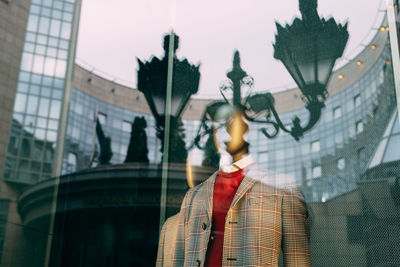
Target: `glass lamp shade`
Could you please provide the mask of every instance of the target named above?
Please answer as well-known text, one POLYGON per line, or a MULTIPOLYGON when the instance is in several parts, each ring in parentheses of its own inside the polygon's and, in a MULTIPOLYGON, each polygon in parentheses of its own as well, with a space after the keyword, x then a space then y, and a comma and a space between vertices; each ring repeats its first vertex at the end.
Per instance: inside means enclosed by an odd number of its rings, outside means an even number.
POLYGON ((282 61, 285 66, 306 98, 313 99, 319 96, 324 97, 327 84, 337 58, 341 56, 348 40, 347 23, 343 26, 337 24, 333 18, 327 21, 318 17, 312 21, 306 21, 296 18, 292 25, 287 25, 284 27, 277 23, 277 29, 276 40, 274 46, 275 50, 274 57, 282 61))
MULTIPOLYGON (((149 62, 142 63, 138 58, 139 69, 137 73, 138 77, 138 89, 144 94, 146 99, 153 114, 159 123, 161 118, 165 117, 167 83, 168 63, 168 57, 166 56, 161 60, 155 57, 149 62)), ((185 59, 181 61, 174 57, 173 67, 172 72, 173 72, 171 106, 171 115, 175 117, 179 117, 191 96, 197 92, 200 78, 199 65, 196 66, 192 65, 185 59)))

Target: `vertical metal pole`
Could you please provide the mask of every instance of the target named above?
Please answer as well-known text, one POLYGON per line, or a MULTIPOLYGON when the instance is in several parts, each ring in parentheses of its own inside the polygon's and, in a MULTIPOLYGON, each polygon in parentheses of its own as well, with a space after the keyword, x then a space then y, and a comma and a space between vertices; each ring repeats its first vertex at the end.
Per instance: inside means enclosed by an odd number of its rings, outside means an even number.
POLYGON ((395 88, 397 100, 397 107, 399 113, 400 111, 400 64, 399 41, 398 40, 399 36, 397 35, 396 14, 395 16, 396 9, 395 11, 393 0, 387 0, 387 16, 389 28, 390 40, 392 59, 394 78, 395 84, 395 88))
MULTIPOLYGON (((73 17, 69 54, 67 65, 67 71, 66 73, 63 100, 60 113, 57 142, 55 154, 55 158, 53 164, 53 170, 52 174, 54 178, 54 186, 53 197, 51 205, 49 225, 49 231, 47 239, 45 259, 44 260, 44 266, 46 267, 50 266, 50 262, 52 243, 54 236, 55 219, 57 207, 58 194, 64 149, 64 144, 66 132, 68 116, 68 112, 72 87, 72 80, 75 57, 77 39, 77 35, 79 24, 81 5, 81 1, 79 0, 75 2, 74 19, 73 17)), ((62 251, 57 251, 59 256, 62 251)))
POLYGON ((169 150, 169 144, 171 117, 171 103, 172 93, 173 71, 174 49, 175 33, 171 30, 169 42, 168 61, 167 80, 167 84, 165 112, 164 138, 163 156, 162 171, 161 191, 160 206, 160 216, 159 227, 160 231, 165 221, 166 213, 167 188, 168 186, 168 172, 169 150))

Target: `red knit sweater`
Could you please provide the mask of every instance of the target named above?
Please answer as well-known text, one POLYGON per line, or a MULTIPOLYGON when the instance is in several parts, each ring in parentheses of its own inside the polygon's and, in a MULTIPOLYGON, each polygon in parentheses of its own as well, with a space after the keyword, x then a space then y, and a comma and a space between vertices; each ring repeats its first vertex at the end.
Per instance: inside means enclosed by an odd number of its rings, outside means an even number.
POLYGON ((213 198, 212 226, 210 239, 208 245, 205 264, 206 267, 222 266, 223 246, 225 222, 225 218, 237 190, 244 177, 243 171, 241 168, 240 170, 230 173, 219 172, 214 185, 213 198))

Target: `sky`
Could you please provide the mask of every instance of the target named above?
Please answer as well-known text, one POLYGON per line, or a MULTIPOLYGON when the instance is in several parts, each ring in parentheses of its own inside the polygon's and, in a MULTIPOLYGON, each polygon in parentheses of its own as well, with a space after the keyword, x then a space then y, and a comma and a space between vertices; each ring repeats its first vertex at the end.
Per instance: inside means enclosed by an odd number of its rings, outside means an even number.
MULTIPOLYGON (((77 63, 107 78, 136 88, 137 58, 143 61, 149 60, 152 56, 163 57, 163 36, 172 30, 180 37, 179 48, 177 52, 177 58, 186 58, 193 64, 200 64, 201 76, 199 90, 195 98, 219 98, 219 88, 222 82, 226 80, 226 72, 230 70, 235 49, 239 50, 243 69, 254 78, 254 91, 269 91, 274 92, 294 87, 294 81, 280 62, 273 58, 273 46, 276 30, 275 22, 282 24, 291 23, 295 16, 301 16, 298 7, 298 0, 280 0, 276 1, 266 0, 156 0, 83 0, 79 28, 77 50, 77 63)), ((343 23, 347 21, 350 37, 342 61, 336 65, 342 65, 362 48, 374 34, 374 30, 380 23, 383 12, 377 11, 384 8, 385 0, 319 0, 318 10, 321 17, 333 16, 337 22, 343 23)))

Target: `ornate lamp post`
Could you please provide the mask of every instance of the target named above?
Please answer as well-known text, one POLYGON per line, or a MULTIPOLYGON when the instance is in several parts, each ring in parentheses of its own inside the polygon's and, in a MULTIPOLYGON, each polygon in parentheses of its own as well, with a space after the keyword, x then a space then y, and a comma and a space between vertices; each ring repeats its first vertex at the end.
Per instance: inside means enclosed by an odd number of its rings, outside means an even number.
POLYGON ((348 40, 347 22, 345 25, 337 24, 333 18, 327 20, 320 18, 317 12, 317 0, 299 0, 299 6, 303 19, 296 18, 291 25, 282 26, 277 23, 277 32, 274 47, 275 48, 274 57, 282 62, 302 92, 302 98, 305 103, 305 107, 309 112, 309 119, 305 126, 301 125, 300 120, 296 115, 292 120, 292 125, 289 129, 283 124, 274 106, 276 101, 271 93, 263 93, 247 96, 242 102, 240 90, 242 85, 253 87, 253 80, 240 66, 240 59, 239 52, 235 52, 232 69, 226 76, 230 79, 220 87, 220 91, 225 101, 212 103, 207 108, 203 116, 203 120, 193 144, 201 148, 199 142, 201 137, 212 132, 205 122, 212 120, 215 113, 219 106, 230 102, 223 93, 230 89, 233 93, 232 104, 242 109, 245 117, 250 121, 266 124, 272 126, 273 130, 261 129, 265 136, 269 138, 275 138, 281 129, 290 134, 297 141, 318 122, 327 94, 326 88, 336 60, 342 55, 348 40), (258 119, 260 113, 266 116, 262 119, 258 119), (201 129, 206 130, 201 133, 201 129))
MULTIPOLYGON (((179 45, 179 37, 173 33, 174 39, 170 40, 170 35, 164 36, 164 49, 165 53, 162 59, 154 57, 149 61, 144 63, 138 59, 139 68, 137 73, 138 77, 138 89, 143 93, 155 119, 158 133, 157 135, 164 146, 164 141, 165 123, 170 124, 171 132, 171 141, 170 143, 172 147, 184 141, 179 138, 177 131, 179 127, 179 117, 191 96, 198 91, 199 81, 200 77, 199 66, 191 65, 186 59, 180 60, 177 58, 175 53, 179 45), (170 89, 170 101, 167 101, 168 95, 168 86, 170 89), (171 42, 173 45, 173 49, 169 49, 171 42), (168 103, 171 107, 166 107, 168 103), (169 59, 172 55, 172 60, 169 59), (171 77, 168 79, 168 74, 171 77)), ((177 158, 173 157, 183 154, 178 154, 170 153, 169 162, 180 162, 187 157, 177 158)), ((182 149, 186 151, 184 143, 182 149)))

